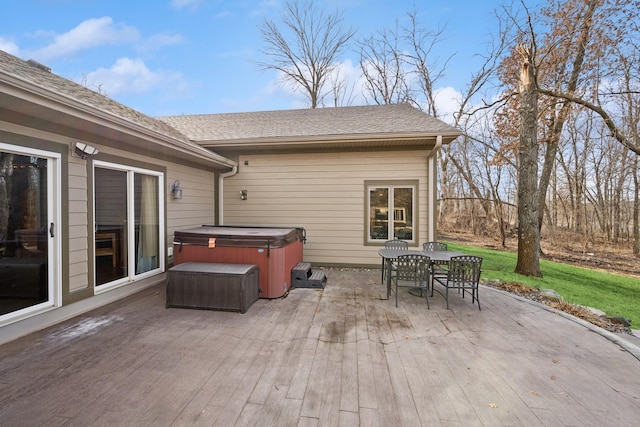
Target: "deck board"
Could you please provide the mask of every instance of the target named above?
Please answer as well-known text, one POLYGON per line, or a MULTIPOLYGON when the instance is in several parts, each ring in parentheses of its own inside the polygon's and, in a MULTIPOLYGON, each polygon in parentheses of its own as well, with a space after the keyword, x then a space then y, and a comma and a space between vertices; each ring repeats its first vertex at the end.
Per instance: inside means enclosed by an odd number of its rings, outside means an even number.
POLYGON ((640 417, 640 361, 613 342, 580 323, 492 289, 481 288, 482 309, 453 293, 448 311, 443 298, 436 293, 428 310, 425 300, 401 290, 397 309, 393 297, 387 301, 379 270, 328 269, 326 289, 293 289, 285 298, 257 301, 245 314, 214 311, 164 308, 164 286, 160 285, 68 321, 0 346, 0 425, 48 425, 245 426, 262 425, 292 426, 513 425, 634 425, 640 417))

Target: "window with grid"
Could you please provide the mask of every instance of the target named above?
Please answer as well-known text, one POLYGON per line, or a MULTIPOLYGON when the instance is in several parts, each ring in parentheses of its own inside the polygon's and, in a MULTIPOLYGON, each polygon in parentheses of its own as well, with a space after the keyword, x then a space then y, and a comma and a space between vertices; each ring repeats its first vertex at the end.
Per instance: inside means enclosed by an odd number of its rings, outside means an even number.
POLYGON ((367 243, 382 243, 387 240, 398 239, 410 242, 415 242, 416 236, 416 228, 415 219, 416 205, 417 183, 397 182, 391 181, 387 182, 369 182, 365 184, 367 197, 366 216, 367 243))

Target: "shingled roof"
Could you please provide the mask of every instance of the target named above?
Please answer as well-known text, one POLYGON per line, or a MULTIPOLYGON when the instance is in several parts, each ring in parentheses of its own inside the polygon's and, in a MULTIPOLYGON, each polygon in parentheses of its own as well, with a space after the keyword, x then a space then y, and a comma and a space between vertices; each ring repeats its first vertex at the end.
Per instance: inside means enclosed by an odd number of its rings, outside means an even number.
POLYGON ((158 118, 187 135, 190 139, 210 148, 217 148, 255 144, 292 141, 383 140, 413 139, 420 140, 442 136, 444 143, 448 143, 461 134, 459 130, 407 104, 386 105, 269 111, 243 113, 171 116, 158 118))
POLYGON ((7 73, 25 80, 56 93, 84 103, 90 106, 112 114, 177 139, 184 140, 185 136, 163 122, 156 120, 81 85, 38 67, 35 62, 24 61, 0 50, 0 70, 7 73))
MULTIPOLYGON (((52 73, 50 69, 34 61, 25 61, 0 50, 0 109, 15 112, 27 116, 33 115, 42 120, 53 122, 57 120, 64 121, 63 126, 80 126, 80 117, 84 120, 94 120, 102 126, 118 128, 120 132, 127 133, 127 129, 136 131, 147 138, 149 144, 155 143, 169 147, 173 147, 184 155, 191 154, 229 167, 233 162, 207 150, 191 141, 178 130, 164 122, 143 114, 112 99, 74 82, 52 73)), ((132 139, 131 143, 136 144, 132 139)))
POLYGON ((311 148, 362 148, 388 146, 420 147, 425 148, 434 147, 439 136, 443 144, 449 143, 461 134, 459 130, 409 105, 404 104, 270 111, 219 114, 187 115, 152 118, 83 86, 56 75, 38 64, 25 61, 0 50, 0 109, 34 116, 62 126, 79 126, 78 119, 98 121, 104 136, 109 135, 115 140, 138 145, 128 131, 135 130, 138 138, 143 138, 146 144, 157 144, 164 150, 175 149, 182 157, 189 154, 230 167, 233 162, 223 156, 225 152, 240 150, 278 149, 301 150, 311 148), (41 104, 45 99, 54 103, 41 104), (17 95, 16 88, 22 91, 17 95))

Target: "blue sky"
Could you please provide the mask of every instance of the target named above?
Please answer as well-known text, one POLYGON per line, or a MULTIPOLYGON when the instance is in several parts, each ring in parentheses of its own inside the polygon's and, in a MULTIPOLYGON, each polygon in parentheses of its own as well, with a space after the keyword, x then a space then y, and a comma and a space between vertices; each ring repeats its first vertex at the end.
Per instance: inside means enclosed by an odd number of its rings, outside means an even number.
MULTIPOLYGON (((54 73, 102 92, 119 102, 152 116, 270 110, 308 107, 302 98, 278 84, 275 72, 261 70, 256 62, 265 60, 259 50, 265 47, 258 31, 264 17, 277 21, 285 0, 4 0, 0 22, 0 49, 24 59, 33 59, 50 67, 54 73)), ((345 23, 357 29, 356 38, 361 39, 383 28, 392 28, 418 5, 418 20, 423 26, 435 30, 445 28, 438 54, 443 60, 454 54, 440 85, 444 97, 451 96, 464 87, 475 62, 474 54, 483 52, 495 28, 494 9, 503 3, 498 0, 431 0, 427 1, 383 0, 315 0, 315 4, 331 12, 338 8, 344 15, 345 23)), ((345 53, 341 68, 355 77, 358 73, 356 50, 345 53)), ((352 105, 364 104, 357 97, 352 105)))

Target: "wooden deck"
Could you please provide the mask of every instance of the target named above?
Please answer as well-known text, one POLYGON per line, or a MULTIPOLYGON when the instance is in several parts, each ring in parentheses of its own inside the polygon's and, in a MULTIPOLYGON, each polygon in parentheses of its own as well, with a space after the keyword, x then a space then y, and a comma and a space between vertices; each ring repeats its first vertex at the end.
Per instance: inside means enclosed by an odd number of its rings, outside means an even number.
POLYGON ((164 285, 152 287, 134 296, 0 347, 0 426, 46 425, 51 426, 296 426, 545 425, 637 425, 640 415, 640 360, 619 345, 575 321, 493 289, 480 288, 482 312, 466 298, 450 297, 451 310, 445 310, 445 300, 436 294, 428 311, 424 300, 403 292, 397 309, 387 296, 378 271, 328 271, 326 290, 295 289, 284 299, 257 301, 246 314, 212 311, 165 308, 164 285))

